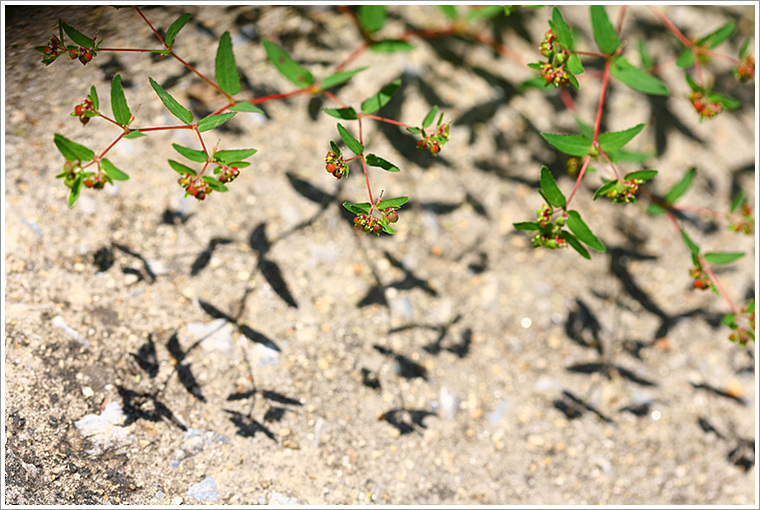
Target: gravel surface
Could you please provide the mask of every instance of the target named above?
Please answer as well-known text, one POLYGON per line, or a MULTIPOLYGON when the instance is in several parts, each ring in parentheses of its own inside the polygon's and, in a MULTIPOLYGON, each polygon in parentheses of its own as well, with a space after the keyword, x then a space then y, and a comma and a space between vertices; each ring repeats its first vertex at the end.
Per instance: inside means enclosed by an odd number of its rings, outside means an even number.
MULTIPOLYGON (((619 206, 591 198, 600 177, 588 175, 574 203, 609 250, 587 261, 571 251, 532 251, 529 237, 511 226, 535 218, 539 167, 549 165, 563 190, 572 190, 573 179, 563 172, 565 158, 545 144, 539 131, 576 132, 575 123, 555 92, 515 90, 532 72, 523 65, 536 59, 550 10, 523 10, 496 25, 475 21, 514 51, 515 61, 456 37, 420 42, 411 54, 364 54, 349 67, 372 66, 337 92, 342 100, 354 106, 396 77, 403 87, 381 113, 416 125, 435 102, 452 121, 452 139, 437 159, 414 149, 415 140, 398 128, 366 123, 364 137, 371 151, 400 165, 402 173, 373 172, 373 188, 387 197, 409 195, 395 236, 358 237, 339 204, 366 199, 360 167, 340 183, 324 172, 324 155, 337 135, 334 118, 315 113, 333 103, 303 96, 264 104, 266 115, 242 115, 205 138, 212 146, 259 149, 226 194, 216 193, 201 203, 185 198, 165 160, 178 157, 170 143, 193 144, 186 133, 160 133, 119 143, 108 157, 132 178, 100 193, 85 191, 74 209, 66 207, 67 189, 55 177, 63 163, 51 140, 56 132, 102 152, 119 133, 96 118, 85 127, 68 115, 94 84, 107 105, 111 78, 119 72, 138 127, 176 124, 148 84, 152 76, 199 117, 221 106, 218 98, 174 61, 154 61, 142 54, 102 52, 88 67, 63 59, 45 69, 33 48, 53 34, 59 17, 112 47, 156 47, 151 32, 133 11, 101 7, 5 6, 5 340, 4 344, 5 504, 518 504, 676 504, 757 505, 755 344, 742 348, 726 340, 730 331, 719 324, 729 306, 713 294, 690 291, 690 254, 666 218, 646 216, 643 205, 619 206)), ((737 85, 728 64, 717 59, 708 71, 742 107, 699 124, 680 69, 662 73, 673 93, 669 99, 652 98, 612 83, 604 129, 617 130, 648 123, 629 148, 658 154, 647 166, 661 170, 651 189, 662 194, 693 165, 698 173, 683 203, 725 210, 738 186, 755 202, 755 84, 737 85)), ((164 29, 185 10, 194 16, 177 38, 175 51, 211 77, 218 37, 229 29, 243 78, 241 97, 288 91, 293 87, 268 63, 259 38, 274 37, 318 78, 361 43, 348 18, 328 7, 170 6, 145 8, 147 19, 164 29)), ((728 294, 741 304, 756 292, 755 239, 730 233, 724 224, 688 215, 684 224, 704 250, 747 251, 748 255, 719 273, 728 294)), ((734 55, 755 26, 755 7, 662 7, 676 24, 702 35, 733 19, 739 33, 718 49, 734 55)), ((630 47, 644 37, 659 61, 674 55, 675 43, 645 6, 633 6, 624 19, 630 47)), ((440 26, 446 20, 436 7, 395 6, 385 31, 392 38, 410 27, 440 26)), ((576 100, 583 121, 593 122, 600 80, 585 78, 576 100)), ((586 49, 593 49, 586 7, 563 6, 586 49)), ((624 172, 641 169, 640 164, 623 163, 624 172)))

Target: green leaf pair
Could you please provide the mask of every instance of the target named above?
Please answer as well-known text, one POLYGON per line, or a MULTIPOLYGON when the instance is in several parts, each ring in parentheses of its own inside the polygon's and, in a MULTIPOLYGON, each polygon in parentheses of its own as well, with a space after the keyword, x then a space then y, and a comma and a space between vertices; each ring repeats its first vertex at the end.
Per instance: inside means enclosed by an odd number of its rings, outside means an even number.
MULTIPOLYGON (((541 135, 553 146, 562 152, 574 156, 584 156, 590 153, 592 146, 592 138, 593 134, 587 135, 565 135, 542 132, 541 135)), ((619 150, 644 129, 645 125, 643 123, 626 130, 615 132, 603 133, 598 136, 598 142, 600 149, 606 153, 619 150)))

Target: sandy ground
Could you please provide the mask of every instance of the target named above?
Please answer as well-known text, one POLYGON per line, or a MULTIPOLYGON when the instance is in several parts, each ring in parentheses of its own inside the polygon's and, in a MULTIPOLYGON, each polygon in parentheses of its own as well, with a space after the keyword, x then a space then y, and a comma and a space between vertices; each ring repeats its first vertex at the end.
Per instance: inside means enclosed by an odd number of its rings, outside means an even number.
MULTIPOLYGON (((202 204, 184 198, 166 159, 178 157, 170 143, 193 144, 186 133, 162 133, 118 144, 109 156, 132 179, 100 193, 87 191, 69 211, 52 134, 59 133, 101 151, 119 134, 97 118, 85 127, 68 115, 94 84, 106 105, 111 77, 120 72, 139 127, 175 124, 157 100, 146 78, 153 77, 199 116, 219 106, 219 100, 174 62, 155 62, 141 54, 103 53, 89 66, 62 60, 45 69, 33 48, 52 34, 60 17, 90 35, 97 29, 108 47, 154 47, 150 31, 131 11, 108 8, 9 7, 6 13, 4 402, 5 502, 9 504, 746 504, 757 503, 755 345, 743 349, 727 341, 729 331, 718 323, 729 307, 713 294, 690 291, 689 253, 666 218, 646 216, 645 205, 620 206, 590 199, 600 178, 590 174, 574 203, 609 249, 587 261, 573 252, 532 251, 528 237, 512 228, 512 222, 532 220, 541 200, 536 191, 540 165, 548 164, 567 193, 574 183, 563 171, 564 157, 545 144, 538 131, 575 132, 574 120, 553 92, 516 92, 547 26, 548 7, 481 28, 500 37, 522 62, 512 61, 456 37, 424 42, 411 54, 363 54, 352 66, 372 66, 339 91, 340 99, 354 105, 399 76, 404 85, 382 114, 415 124, 437 103, 452 121, 452 140, 437 159, 414 149, 415 140, 398 128, 366 123, 365 140, 372 151, 401 166, 401 173, 372 172, 373 189, 387 197, 408 195, 396 236, 357 237, 339 203, 366 199, 360 168, 339 183, 323 171, 329 139, 338 140, 334 119, 314 112, 334 104, 303 96, 265 104, 267 116, 241 115, 205 139, 224 148, 259 149, 228 194, 214 194, 202 204)), ((700 124, 688 102, 682 71, 668 68, 663 74, 674 95, 654 100, 613 82, 605 115, 605 130, 621 130, 646 121, 647 127, 629 147, 657 153, 646 167, 661 170, 651 189, 662 194, 694 165, 698 174, 683 202, 726 211, 732 194, 741 187, 755 204, 755 89, 732 82, 730 66, 716 60, 708 71, 743 107, 700 124)), ((230 29, 246 97, 292 90, 267 61, 258 38, 279 35, 281 43, 319 78, 360 42, 348 19, 330 8, 174 7, 145 9, 146 17, 163 29, 187 9, 194 17, 177 39, 176 51, 211 77, 218 36, 230 29)), ((687 216, 688 233, 706 250, 746 251, 749 255, 719 273, 728 294, 744 303, 756 286, 754 239, 727 232, 725 224, 687 216)), ((740 33, 719 49, 733 54, 754 28, 754 7, 664 7, 675 23, 702 35, 733 19, 740 33)), ((658 59, 667 60, 675 44, 645 7, 630 8, 623 28, 632 50, 643 36, 658 59)), ((394 7, 387 28, 389 36, 446 21, 435 7, 394 7)), ((586 77, 576 100, 584 122, 593 122, 600 81, 586 77)), ((593 50, 586 7, 562 7, 586 48, 593 50)))

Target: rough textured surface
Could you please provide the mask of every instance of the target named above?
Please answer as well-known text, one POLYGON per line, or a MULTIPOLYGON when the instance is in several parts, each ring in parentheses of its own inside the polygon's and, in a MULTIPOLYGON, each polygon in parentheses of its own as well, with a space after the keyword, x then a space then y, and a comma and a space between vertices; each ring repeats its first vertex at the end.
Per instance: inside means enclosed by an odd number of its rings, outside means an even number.
MULTIPOLYGON (((84 192, 73 211, 66 207, 67 189, 54 177, 63 164, 51 141, 55 131, 101 151, 119 134, 97 118, 84 128, 68 115, 94 83, 106 105, 111 77, 120 72, 139 127, 176 123, 156 99, 146 77, 151 76, 200 116, 221 103, 177 64, 133 53, 102 53, 91 66, 63 60, 44 69, 32 47, 46 41, 60 16, 89 35, 99 28, 107 47, 156 47, 150 29, 131 11, 106 8, 8 7, 6 21, 5 198, 5 497, 10 504, 296 504, 756 504, 754 455, 756 403, 755 346, 739 349, 719 322, 728 305, 712 294, 690 292, 689 255, 667 219, 647 217, 641 205, 622 207, 590 199, 599 177, 591 175, 578 192, 575 205, 610 249, 586 262, 573 252, 537 252, 511 222, 531 220, 541 200, 535 191, 541 163, 561 175, 565 159, 542 141, 538 131, 572 132, 576 125, 554 92, 514 94, 545 30, 548 9, 521 12, 495 28, 521 64, 454 37, 420 43, 412 54, 364 54, 352 66, 372 65, 338 93, 353 106, 394 78, 403 77, 403 88, 382 113, 416 125, 434 102, 452 119, 452 139, 438 159, 414 150, 414 140, 398 128, 366 123, 365 139, 374 152, 400 165, 401 174, 372 173, 374 189, 388 196, 410 195, 395 236, 357 238, 339 205, 344 200, 362 201, 365 190, 359 167, 340 185, 322 170, 330 138, 337 140, 334 119, 313 113, 333 104, 303 97, 265 104, 268 117, 239 115, 226 130, 208 132, 207 143, 260 149, 229 192, 200 203, 185 200, 165 159, 177 158, 170 143, 194 143, 185 133, 164 133, 118 144, 109 157, 132 178, 109 192, 84 192), (103 423, 119 434, 102 454, 75 424, 95 422, 107 410, 103 423)), ((741 186, 755 203, 754 86, 732 84, 729 64, 717 60, 712 69, 726 94, 743 100, 741 109, 700 124, 685 97, 689 92, 678 69, 663 72, 673 97, 654 100, 613 83, 604 128, 613 131, 648 122, 630 148, 659 154, 650 164, 661 171, 653 190, 662 193, 694 165, 698 176, 683 202, 726 211, 731 194, 741 186)), ((165 28, 187 8, 194 17, 177 39, 176 51, 211 77, 218 36, 230 29, 244 84, 241 96, 292 90, 267 61, 258 38, 274 36, 318 77, 350 54, 360 41, 347 18, 328 8, 176 7, 145 9, 154 26, 165 28)), ((725 222, 688 221, 690 235, 707 250, 746 250, 749 255, 719 274, 729 294, 742 303, 755 290, 754 239, 726 232, 725 222)), ((681 7, 664 7, 675 23, 700 35, 734 19, 741 33, 720 49, 733 54, 754 28, 754 8, 681 7)), ((658 59, 667 60, 675 45, 646 7, 630 7, 624 27, 633 44, 645 35, 658 59)), ((392 8, 387 33, 446 22, 436 8, 392 8)), ((576 103, 584 121, 592 123, 600 82, 586 78, 576 103)), ((591 38, 586 8, 562 7, 589 50, 591 38)), ((558 182, 567 191, 574 183, 565 175, 558 182)))

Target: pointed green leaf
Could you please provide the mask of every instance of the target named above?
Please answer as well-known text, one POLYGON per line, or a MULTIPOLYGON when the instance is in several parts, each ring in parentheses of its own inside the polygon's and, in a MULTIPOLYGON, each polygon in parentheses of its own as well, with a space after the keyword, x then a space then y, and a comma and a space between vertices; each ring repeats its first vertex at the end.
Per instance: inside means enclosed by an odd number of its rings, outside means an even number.
POLYGON ((611 67, 611 74, 619 80, 635 90, 653 95, 661 95, 665 96, 670 94, 668 87, 659 79, 634 66, 623 57, 619 57, 613 63, 611 67))
POLYGON ((397 79, 382 88, 378 93, 364 101, 361 105, 361 108, 364 113, 371 114, 377 111, 388 102, 399 87, 401 83, 401 79, 397 79))
POLYGON ((347 130, 338 122, 337 128, 341 137, 348 148, 357 155, 363 154, 364 149, 363 145, 347 130))
POLYGON ((79 175, 74 182, 72 186, 68 201, 68 207, 72 209, 77 200, 80 194, 81 190, 83 186, 83 181, 84 179, 82 175, 79 175))
POLYGON ((181 121, 186 124, 192 123, 193 117, 192 113, 181 105, 155 81, 149 77, 149 81, 152 87, 168 110, 181 121))
POLYGON ((168 162, 172 169, 183 175, 188 174, 192 176, 196 176, 197 175, 196 171, 185 165, 174 160, 169 159, 168 162))
POLYGON ((410 51, 416 49, 416 46, 406 41, 394 39, 386 39, 370 45, 369 49, 374 52, 389 53, 405 51, 410 51))
POLYGON ((56 133, 54 136, 54 143, 67 161, 74 161, 78 160, 83 162, 92 160, 94 157, 94 152, 88 148, 78 144, 61 135, 56 133))
POLYGON ((361 68, 348 71, 344 71, 335 73, 327 77, 320 82, 320 87, 323 91, 336 86, 347 81, 356 74, 365 70, 369 68, 366 66, 361 68))
POLYGON ((404 197, 399 197, 391 199, 383 200, 377 205, 377 208, 382 210, 383 209, 391 208, 398 209, 409 201, 409 197, 404 197))
POLYGON ((114 117, 117 123, 122 126, 127 126, 131 118, 131 113, 128 107, 125 95, 123 91, 121 78, 118 73, 112 80, 111 95, 111 104, 114 117))
POLYGON ((225 32, 222 36, 219 43, 215 63, 215 69, 217 82, 222 91, 232 96, 238 93, 241 87, 239 73, 236 66, 229 32, 225 32))
POLYGON ((750 42, 750 38, 746 38, 740 50, 739 57, 740 60, 745 60, 743 59, 747 56, 750 42))
POLYGON ((225 164, 230 164, 230 163, 246 159, 256 153, 258 151, 255 149, 235 149, 233 150, 225 150, 217 151, 214 155, 214 160, 220 163, 225 164))
POLYGON ((656 170, 643 170, 631 172, 625 175, 624 179, 627 180, 636 179, 640 179, 645 181, 649 180, 653 178, 657 175, 658 171, 656 170))
POLYGON ((691 90, 695 92, 703 92, 703 88, 692 78, 687 74, 685 74, 685 78, 691 90))
POLYGON ((358 18, 360 26, 367 32, 371 34, 376 32, 382 29, 385 23, 387 16, 387 11, 385 5, 376 5, 364 4, 359 6, 358 13, 358 18))
POLYGON ((541 229, 537 222, 517 222, 512 224, 516 229, 526 231, 533 231, 541 229))
POLYGON ((383 223, 385 224, 381 224, 383 232, 387 233, 388 234, 395 234, 395 230, 387 223, 383 223))
POLYGON ((593 249, 600 252, 606 252, 606 246, 592 233, 590 229, 581 218, 580 214, 577 211, 571 210, 567 212, 567 224, 569 228, 578 239, 593 249))
POLYGON ((697 43, 701 46, 706 45, 708 49, 712 49, 718 46, 732 35, 736 26, 734 22, 728 22, 710 34, 700 39, 697 43))
POLYGON ((390 172, 400 172, 399 168, 386 160, 377 156, 373 154, 368 154, 365 158, 366 164, 374 167, 378 167, 390 172))
POLYGON ((224 192, 228 191, 227 187, 219 181, 213 177, 204 175, 202 178, 202 181, 210 185, 212 189, 217 191, 224 192))
POLYGON ((741 105, 740 101, 723 95, 718 93, 711 93, 707 95, 707 100, 712 103, 719 103, 727 110, 732 110, 737 108, 741 105))
POLYGON ((591 21, 593 33, 595 41, 601 52, 610 55, 614 54, 620 44, 618 35, 609 19, 604 6, 600 5, 593 5, 590 7, 591 15, 591 21))
POLYGON ((563 208, 566 204, 566 199, 557 185, 553 176, 546 166, 541 167, 540 182, 541 188, 549 202, 553 207, 563 208))
POLYGON ((616 180, 609 180, 603 184, 600 188, 598 188, 593 196, 593 200, 597 200, 600 196, 605 196, 607 192, 614 188, 618 185, 620 181, 616 180))
POLYGON ((560 46, 569 50, 574 48, 573 34, 565 21, 560 10, 555 6, 552 10, 552 18, 549 22, 560 46))
POLYGON ((147 136, 147 135, 137 130, 131 130, 128 134, 124 135, 123 138, 130 139, 134 139, 142 137, 147 136))
POLYGON ((743 252, 710 252, 703 255, 703 256, 706 261, 711 264, 716 265, 728 264, 744 256, 746 254, 743 252))
POLYGON ((564 135, 542 132, 541 135, 553 146, 562 152, 574 156, 583 156, 588 154, 592 144, 592 140, 584 136, 574 135, 564 135))
POLYGON ((634 151, 619 150, 606 153, 611 162, 635 162, 642 163, 656 157, 657 154, 634 151))
POLYGON ((351 107, 337 109, 331 108, 322 109, 325 113, 333 117, 345 120, 356 120, 358 117, 356 111, 351 107))
POLYGON ((642 65, 646 70, 654 66, 654 61, 649 52, 647 48, 643 39, 641 39, 638 44, 638 50, 642 65))
POLYGON ((288 54, 277 45, 267 40, 263 40, 262 42, 270 62, 277 68, 280 73, 298 87, 303 88, 313 84, 315 80, 311 73, 292 60, 288 54))
POLYGON ((577 90, 581 89, 580 88, 580 84, 576 77, 573 74, 568 72, 567 75, 568 80, 573 87, 577 90))
POLYGON ((608 152, 620 149, 638 134, 645 126, 644 122, 641 124, 623 131, 603 133, 598 136, 598 142, 600 147, 604 152, 608 152))
POLYGON ((730 313, 726 315, 725 315, 721 321, 721 325, 723 325, 728 327, 732 329, 736 328, 736 318, 734 313, 730 313))
POLYGON ((676 65, 681 68, 691 67, 694 63, 694 54, 691 48, 685 48, 679 56, 676 61, 676 65))
POLYGON ((564 230, 560 232, 560 238, 566 240, 570 246, 574 249, 582 256, 587 259, 590 259, 591 257, 589 253, 578 240, 575 236, 568 232, 564 230))
POLYGON ((249 102, 245 101, 241 101, 230 107, 228 109, 232 111, 247 112, 257 113, 264 114, 263 110, 262 110, 249 102))
POLYGON ((189 13, 185 13, 177 18, 170 26, 167 31, 166 35, 165 40, 166 45, 170 48, 172 47, 176 36, 179 32, 189 20, 193 16, 189 13))
POLYGON ((735 212, 745 201, 745 196, 744 191, 740 189, 739 191, 733 199, 731 203, 730 210, 731 213, 735 212))
POLYGON ((99 108, 99 99, 94 85, 92 85, 91 88, 89 96, 90 101, 92 101, 92 105, 93 109, 97 111, 99 108))
POLYGON ((102 159, 100 162, 100 166, 104 173, 109 177, 114 180, 124 181, 129 179, 129 176, 117 168, 107 159, 102 159))
POLYGON ((699 254, 699 248, 691 239, 683 229, 681 229, 682 237, 693 256, 693 257, 697 257, 699 254))
POLYGON ((489 6, 475 7, 471 7, 467 13, 466 18, 469 22, 474 19, 489 19, 496 16, 504 11, 504 7, 501 5, 487 5, 489 6))
MULTIPOLYGON (((60 22, 67 35, 79 46, 84 48, 93 49, 94 43, 92 39, 86 36, 74 28, 64 22, 60 22)), ((60 42, 63 42, 62 38, 60 42)))
POLYGON ((363 214, 368 214, 372 206, 368 203, 357 203, 343 202, 343 207, 353 213, 358 215, 363 214))
POLYGON ((441 10, 450 20, 455 20, 458 16, 458 14, 457 9, 455 5, 440 5, 438 6, 441 10))
POLYGON ((198 128, 200 132, 204 132, 215 128, 221 125, 229 120, 237 114, 233 112, 214 115, 210 115, 202 119, 198 123, 198 128))
POLYGON ((667 204, 672 204, 686 192, 690 186, 696 173, 696 168, 692 167, 687 172, 682 179, 671 188, 669 192, 665 195, 664 200, 667 204))
POLYGON ((331 140, 330 143, 331 149, 336 155, 340 156, 342 152, 338 146, 331 140))
POLYGON ((420 128, 414 127, 407 127, 406 130, 411 133, 414 134, 420 134, 421 132, 420 128))
POLYGON ((203 163, 207 162, 207 156, 205 152, 201 150, 196 150, 181 146, 175 143, 171 144, 175 150, 180 154, 188 159, 192 161, 203 163))
POLYGON ((594 127, 587 124, 577 115, 574 118, 582 134, 590 140, 594 137, 594 127))
POLYGON ((567 60, 566 64, 567 70, 571 73, 575 75, 583 74, 585 70, 584 69, 580 59, 577 53, 572 53, 567 60))
POLYGON ((423 128, 426 128, 432 124, 438 111, 438 107, 436 104, 428 113, 424 119, 422 125, 423 128))

